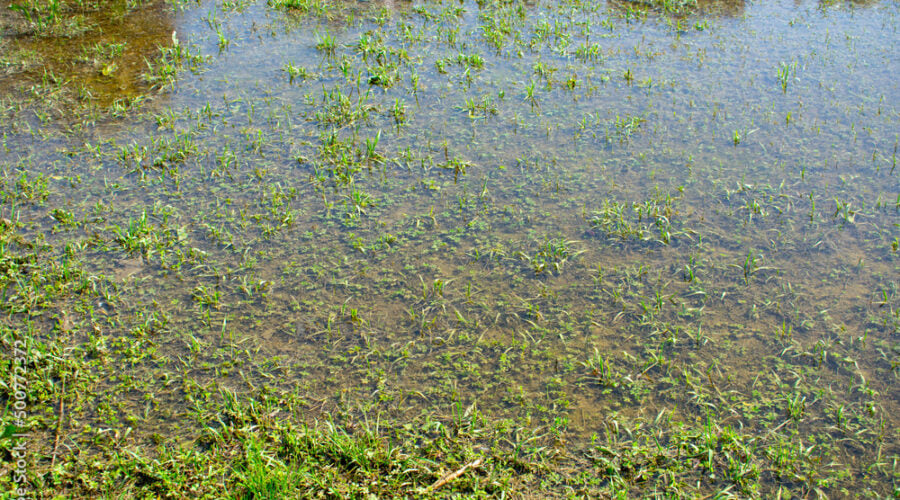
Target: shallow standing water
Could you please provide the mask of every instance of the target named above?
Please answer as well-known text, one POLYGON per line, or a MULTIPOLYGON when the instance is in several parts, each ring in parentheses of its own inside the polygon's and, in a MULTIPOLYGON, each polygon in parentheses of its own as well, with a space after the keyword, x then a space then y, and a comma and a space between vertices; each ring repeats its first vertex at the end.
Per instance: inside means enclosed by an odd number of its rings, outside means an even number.
MULTIPOLYGON (((193 5, 173 15, 155 36, 177 53, 173 65, 193 64, 140 109, 92 122, 39 120, 10 106, 5 115, 2 215, 24 241, 42 242, 41 256, 77 268, 98 298, 67 298, 34 320, 10 309, 6 330, 46 326, 36 338, 92 363, 98 374, 83 383, 97 397, 74 402, 65 439, 80 444, 99 427, 127 434, 117 446, 136 446, 171 435, 189 446, 208 422, 208 398, 291 401, 290 419, 329 419, 347 425, 377 417, 397 427, 409 422, 474 419, 515 436, 489 443, 550 461, 568 457, 567 480, 546 483, 549 492, 594 494, 631 488, 631 494, 723 492, 741 495, 892 494, 896 480, 900 303, 900 170, 896 169, 900 114, 897 2, 706 2, 687 14, 666 13, 629 3, 512 2, 193 5)), ((23 284, 9 280, 6 298, 21 299, 23 284)))

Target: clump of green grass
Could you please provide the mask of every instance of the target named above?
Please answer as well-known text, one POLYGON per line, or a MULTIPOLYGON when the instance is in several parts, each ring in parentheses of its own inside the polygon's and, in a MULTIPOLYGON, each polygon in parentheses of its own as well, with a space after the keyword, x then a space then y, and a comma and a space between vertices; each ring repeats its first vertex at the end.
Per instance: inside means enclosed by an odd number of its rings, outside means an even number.
POLYGON ((534 271, 535 275, 548 274, 559 274, 567 261, 584 252, 583 250, 576 250, 574 247, 575 241, 566 240, 559 238, 548 238, 542 243, 534 254, 529 255, 522 252, 518 253, 519 258, 528 263, 529 267, 534 271))
POLYGON ((669 244, 674 236, 683 232, 675 230, 672 220, 677 213, 675 205, 676 199, 667 193, 660 192, 643 202, 634 202, 628 204, 609 199, 602 200, 600 208, 594 211, 588 221, 592 229, 602 231, 608 237, 614 237, 622 240, 645 241, 657 241, 663 244, 669 244))
POLYGON ((288 74, 289 79, 289 83, 294 83, 294 81, 298 79, 304 81, 312 77, 313 75, 308 69, 303 66, 295 65, 291 60, 283 65, 282 70, 288 74))
POLYGON ((3 177, 0 178, 2 189, 0 189, 0 202, 4 203, 15 202, 24 202, 41 205, 45 202, 50 194, 48 187, 48 177, 40 172, 31 172, 28 170, 23 169, 14 174, 4 173, 3 177))
POLYGON ((797 62, 793 60, 789 63, 782 61, 777 69, 776 74, 778 80, 784 93, 786 93, 789 82, 796 78, 797 62))
POLYGON ((193 71, 198 71, 202 64, 206 63, 210 58, 202 54, 197 46, 183 43, 178 37, 177 32, 173 31, 171 37, 172 45, 160 46, 160 55, 153 61, 145 60, 148 70, 144 75, 144 79, 155 87, 160 88, 168 88, 174 85, 178 72, 186 67, 193 71))
POLYGON ((665 13, 681 15, 695 11, 698 7, 697 0, 623 0, 628 3, 648 7, 654 10, 665 13))
POLYGON ((98 42, 93 44, 83 47, 81 55, 77 59, 78 61, 95 65, 112 60, 122 55, 122 54, 128 42, 117 43, 109 42, 98 42))
POLYGON ((45 3, 43 2, 33 2, 13 3, 9 5, 9 9, 17 12, 23 16, 28 23, 37 31, 46 31, 61 21, 60 0, 51 0, 45 3))
POLYGON ((92 29, 92 24, 82 15, 77 13, 78 7, 68 5, 60 0, 49 0, 45 2, 37 0, 26 0, 19 3, 11 3, 8 8, 18 13, 24 22, 28 33, 35 36, 46 37, 73 37, 88 31, 92 29))
POLYGON ((320 15, 325 14, 332 8, 331 4, 324 0, 268 0, 268 4, 273 8, 292 11, 307 14, 313 14, 320 15))

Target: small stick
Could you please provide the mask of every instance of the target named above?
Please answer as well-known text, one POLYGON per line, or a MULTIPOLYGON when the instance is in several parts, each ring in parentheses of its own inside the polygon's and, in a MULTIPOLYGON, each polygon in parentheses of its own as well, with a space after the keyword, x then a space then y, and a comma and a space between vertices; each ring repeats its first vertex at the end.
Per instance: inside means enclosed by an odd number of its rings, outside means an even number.
POLYGON ((55 436, 54 444, 51 461, 51 470, 53 469, 57 455, 58 447, 61 433, 62 423, 64 415, 64 403, 66 379, 65 372, 62 378, 62 393, 60 397, 59 414, 55 436))
POLYGON ((427 489, 430 491, 434 491, 453 480, 464 474, 468 469, 480 467, 483 462, 483 458, 479 458, 465 465, 456 471, 446 474, 434 483, 427 489))

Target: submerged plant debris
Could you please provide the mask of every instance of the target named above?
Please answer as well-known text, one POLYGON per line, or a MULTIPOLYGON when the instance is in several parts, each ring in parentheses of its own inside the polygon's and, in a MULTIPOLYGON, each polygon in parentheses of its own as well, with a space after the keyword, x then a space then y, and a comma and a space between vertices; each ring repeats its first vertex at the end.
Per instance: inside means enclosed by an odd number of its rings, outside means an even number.
POLYGON ((14 2, 0 8, 0 296, 2 488, 32 497, 278 498, 305 497, 842 497, 898 495, 900 330, 900 87, 900 4, 894 1, 478 0, 178 0, 14 2))

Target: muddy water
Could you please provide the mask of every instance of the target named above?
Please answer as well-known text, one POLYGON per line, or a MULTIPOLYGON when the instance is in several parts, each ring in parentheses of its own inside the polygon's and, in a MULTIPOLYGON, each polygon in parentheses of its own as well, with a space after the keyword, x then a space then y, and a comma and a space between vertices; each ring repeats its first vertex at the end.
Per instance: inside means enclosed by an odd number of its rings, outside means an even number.
POLYGON ((3 2, 0 23, 4 53, 0 85, 6 95, 23 93, 36 84, 51 82, 66 82, 67 92, 74 99, 107 107, 117 100, 133 99, 146 93, 148 87, 142 75, 147 69, 147 59, 152 59, 160 46, 171 42, 172 33, 183 20, 162 2, 135 3, 117 2, 107 3, 101 8, 88 4, 62 6, 58 21, 42 29, 19 13, 8 8, 16 2, 3 2))

